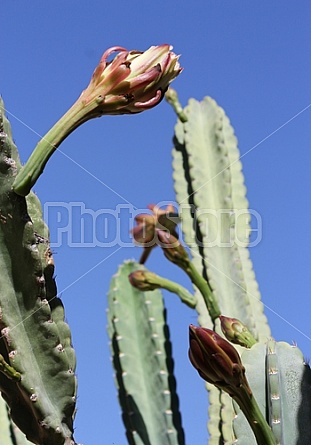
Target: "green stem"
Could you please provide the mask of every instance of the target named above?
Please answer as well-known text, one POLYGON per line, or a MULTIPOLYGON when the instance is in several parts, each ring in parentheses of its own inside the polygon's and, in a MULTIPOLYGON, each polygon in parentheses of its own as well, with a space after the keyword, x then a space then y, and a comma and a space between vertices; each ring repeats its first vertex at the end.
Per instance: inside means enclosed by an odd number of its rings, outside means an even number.
POLYGON ((184 303, 191 308, 195 308, 196 304, 196 298, 186 289, 182 286, 177 283, 159 276, 157 274, 157 282, 159 286, 160 287, 178 295, 182 301, 184 303))
POLYGON ((96 117, 96 114, 92 115, 94 110, 99 104, 95 101, 90 101, 87 105, 80 97, 76 102, 60 119, 48 132, 40 141, 37 145, 23 168, 18 173, 12 188, 18 195, 25 196, 29 193, 32 187, 42 173, 47 162, 52 155, 63 140, 85 121, 93 117, 96 117))
POLYGON ((258 445, 276 445, 277 443, 272 431, 270 427, 264 417, 256 401, 255 397, 242 387, 240 387, 238 395, 234 395, 233 398, 239 405, 255 435, 256 439, 258 445))
POLYGON ((20 381, 21 379, 21 374, 18 372, 4 360, 3 356, 0 353, 0 372, 1 372, 6 375, 9 379, 17 381, 20 381))
POLYGON ((221 315, 221 312, 216 299, 208 283, 199 273, 192 262, 190 260, 186 269, 184 269, 190 278, 194 285, 198 288, 201 293, 203 297, 209 313, 213 321, 221 315))
POLYGON ((165 98, 167 101, 173 108, 177 116, 181 122, 185 123, 188 119, 185 113, 184 112, 182 107, 178 99, 177 93, 173 88, 172 90, 171 86, 165 94, 165 98))

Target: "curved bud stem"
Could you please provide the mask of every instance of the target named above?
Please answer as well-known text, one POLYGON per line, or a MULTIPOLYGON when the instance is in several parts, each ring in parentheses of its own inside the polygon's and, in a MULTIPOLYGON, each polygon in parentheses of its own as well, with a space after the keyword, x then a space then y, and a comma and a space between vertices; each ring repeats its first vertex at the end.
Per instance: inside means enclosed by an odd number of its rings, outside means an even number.
POLYGON ((210 316, 213 321, 219 317, 221 313, 218 303, 208 282, 201 276, 192 262, 190 260, 188 268, 186 271, 194 285, 198 288, 201 293, 203 297, 210 316))
POLYGON ((79 99, 60 119, 39 142, 32 153, 24 167, 20 171, 17 176, 13 185, 13 189, 18 195, 27 196, 41 174, 43 173, 45 166, 52 155, 63 141, 79 126, 90 118, 91 113, 94 108, 94 104, 90 104, 85 108, 79 99))
POLYGON ((188 119, 178 99, 178 97, 177 93, 174 89, 170 88, 169 88, 165 94, 165 98, 168 103, 172 106, 177 116, 182 123, 186 123, 188 119))
POLYGON ((157 288, 161 288, 169 291, 170 292, 174 293, 180 297, 181 301, 191 308, 194 308, 196 304, 196 298, 186 289, 182 286, 177 283, 170 280, 162 277, 152 272, 144 270, 138 270, 133 272, 129 276, 129 280, 132 285, 140 290, 145 291, 153 290, 157 288))
POLYGON ((164 231, 157 230, 158 238, 164 254, 168 260, 177 265, 187 273, 192 282, 200 291, 204 299, 206 306, 213 321, 220 316, 221 312, 216 299, 208 283, 199 273, 189 257, 186 251, 177 238, 164 231))

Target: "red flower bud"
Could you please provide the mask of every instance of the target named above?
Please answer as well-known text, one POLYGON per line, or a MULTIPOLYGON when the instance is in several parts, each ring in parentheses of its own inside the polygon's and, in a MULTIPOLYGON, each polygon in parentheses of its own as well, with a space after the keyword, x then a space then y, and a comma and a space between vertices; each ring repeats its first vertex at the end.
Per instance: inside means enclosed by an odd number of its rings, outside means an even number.
POLYGON ((226 340, 210 329, 198 327, 190 325, 189 330, 189 340, 190 342, 189 357, 192 364, 197 370, 199 374, 204 380, 217 386, 232 395, 236 394, 238 388, 243 386, 251 393, 248 383, 245 376, 245 369, 242 363, 239 355, 235 348, 226 340))

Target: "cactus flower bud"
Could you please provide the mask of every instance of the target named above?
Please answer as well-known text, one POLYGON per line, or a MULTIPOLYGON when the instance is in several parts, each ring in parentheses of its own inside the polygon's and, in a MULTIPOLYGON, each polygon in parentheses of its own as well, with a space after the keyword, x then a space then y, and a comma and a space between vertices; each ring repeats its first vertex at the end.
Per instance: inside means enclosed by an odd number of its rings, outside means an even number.
POLYGON ((176 237, 165 231, 161 230, 157 230, 157 234, 159 242, 164 254, 168 260, 182 268, 183 270, 187 270, 190 262, 189 256, 184 248, 176 237))
POLYGON ((82 94, 81 98, 86 104, 96 99, 97 103, 96 111, 99 115, 106 114, 116 114, 137 113, 153 107, 161 101, 171 81, 175 79, 182 70, 178 61, 179 56, 171 52, 172 46, 166 44, 156 46, 152 46, 144 52, 136 51, 128 51, 121 47, 116 46, 109 49, 104 53, 98 65, 93 74, 90 84, 82 94), (114 52, 119 52, 111 62, 107 61, 108 57, 114 52))
POLYGON ((189 330, 189 343, 190 341, 189 357, 192 364, 197 370, 200 376, 208 382, 213 384, 229 393, 232 396, 236 394, 237 388, 244 387, 251 393, 248 383, 245 376, 245 369, 242 363, 239 355, 235 348, 226 340, 210 329, 198 327, 190 325, 189 330))
POLYGON ((253 346, 256 342, 256 340, 251 333, 247 327, 242 322, 235 318, 225 317, 227 316, 220 315, 219 318, 221 323, 221 327, 222 331, 227 339, 233 343, 249 348, 253 346))
POLYGON ((141 214, 136 216, 135 219, 137 226, 132 229, 131 232, 136 243, 144 248, 144 251, 140 260, 140 264, 144 264, 151 251, 158 243, 158 239, 156 229, 163 229, 167 230, 177 238, 176 226, 178 221, 173 205, 168 205, 166 209, 162 209, 155 205, 151 204, 147 206, 152 212, 152 214, 141 214))
POLYGON ((161 287, 161 284, 159 283, 158 276, 154 273, 144 270, 136 270, 129 275, 129 280, 132 286, 142 291, 150 291, 161 287))
POLYGON ((212 330, 206 328, 196 327, 190 324, 190 342, 189 357, 192 364, 197 370, 200 376, 208 382, 225 391, 238 403, 254 433, 257 443, 261 445, 276 445, 276 440, 271 429, 266 420, 250 388, 245 375, 245 369, 238 353, 232 345, 212 330))
POLYGON ((111 115, 138 113, 151 108, 160 103, 171 81, 175 79, 182 70, 178 61, 179 57, 171 51, 172 47, 167 44, 153 46, 144 52, 126 50, 122 47, 116 46, 109 49, 103 54, 99 64, 95 70, 88 86, 73 105, 38 143, 26 164, 18 174, 13 185, 14 192, 22 196, 26 196, 43 171, 46 164, 54 152, 65 139, 77 128, 86 121, 106 114, 111 115), (109 55, 118 52, 113 60, 108 61, 109 55))

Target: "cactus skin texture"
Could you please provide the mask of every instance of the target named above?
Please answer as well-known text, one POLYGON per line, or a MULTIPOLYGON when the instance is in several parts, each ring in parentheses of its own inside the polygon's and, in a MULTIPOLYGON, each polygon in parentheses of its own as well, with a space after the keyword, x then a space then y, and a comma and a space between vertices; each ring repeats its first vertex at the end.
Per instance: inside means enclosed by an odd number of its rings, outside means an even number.
MULTIPOLYGON (((301 351, 296 347, 284 342, 276 342, 270 339, 266 344, 258 343, 249 350, 244 351, 241 358, 246 369, 246 374, 253 392, 262 411, 266 415, 278 444, 287 445, 309 445, 311 441, 311 371, 309 365, 305 363, 301 351)), ((235 403, 236 415, 233 423, 238 445, 256 445, 256 441, 246 420, 235 403)))
POLYGON ((116 385, 118 389, 119 399, 123 412, 122 416, 129 444, 150 445, 156 444, 167 445, 185 445, 184 434, 182 427, 175 379, 173 373, 173 362, 168 328, 165 317, 165 310, 161 293, 158 288, 152 291, 143 292, 131 286, 128 275, 138 269, 145 270, 143 266, 129 260, 122 265, 112 279, 108 296, 108 333, 110 338, 116 385))
POLYGON ((184 112, 187 122, 178 121, 175 130, 173 158, 175 189, 180 208, 183 230, 186 242, 190 248, 199 268, 207 279, 218 301, 222 314, 239 319, 247 326, 257 339, 266 340, 270 332, 260 299, 260 295, 247 248, 249 241, 250 228, 249 223, 248 202, 245 196, 246 191, 236 139, 229 121, 222 108, 211 98, 205 97, 201 103, 191 98, 184 112))
POLYGON ((12 192, 12 184, 20 166, 17 150, 12 140, 10 126, 4 114, 4 108, 1 100, 0 105, 0 300, 1 315, 0 324, 1 333, 0 352, 6 362, 22 376, 19 382, 9 379, 4 373, 0 373, 0 389, 3 397, 9 406, 12 419, 30 441, 38 445, 65 445, 73 444, 73 420, 75 409, 76 379, 75 374, 75 356, 71 344, 71 337, 69 327, 64 321, 64 310, 61 301, 57 296, 56 285, 53 277, 54 269, 53 259, 49 246, 48 231, 42 220, 40 203, 33 193, 26 199, 12 192))

